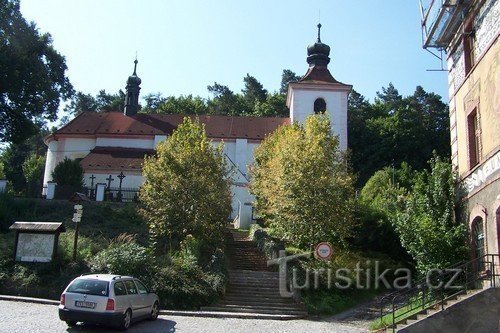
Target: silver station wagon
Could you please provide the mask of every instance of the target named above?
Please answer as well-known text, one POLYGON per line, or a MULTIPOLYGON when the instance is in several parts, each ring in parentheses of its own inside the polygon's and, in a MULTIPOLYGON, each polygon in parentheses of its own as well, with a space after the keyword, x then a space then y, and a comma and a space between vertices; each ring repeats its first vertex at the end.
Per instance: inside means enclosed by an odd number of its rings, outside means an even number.
POLYGON ((59 316, 61 320, 66 322, 70 327, 79 322, 108 325, 118 327, 125 330, 134 322, 143 319, 157 320, 159 309, 159 299, 157 295, 149 291, 141 281, 129 276, 125 276, 102 274, 82 276, 74 279, 62 293, 59 308, 59 316))

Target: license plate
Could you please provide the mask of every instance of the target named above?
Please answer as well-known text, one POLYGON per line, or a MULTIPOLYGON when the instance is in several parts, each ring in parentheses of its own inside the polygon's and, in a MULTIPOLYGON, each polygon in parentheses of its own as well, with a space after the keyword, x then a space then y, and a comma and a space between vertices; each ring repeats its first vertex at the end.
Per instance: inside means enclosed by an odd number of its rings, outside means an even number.
POLYGON ((87 308, 94 309, 96 304, 97 303, 92 302, 80 301, 75 301, 75 305, 76 307, 87 308))

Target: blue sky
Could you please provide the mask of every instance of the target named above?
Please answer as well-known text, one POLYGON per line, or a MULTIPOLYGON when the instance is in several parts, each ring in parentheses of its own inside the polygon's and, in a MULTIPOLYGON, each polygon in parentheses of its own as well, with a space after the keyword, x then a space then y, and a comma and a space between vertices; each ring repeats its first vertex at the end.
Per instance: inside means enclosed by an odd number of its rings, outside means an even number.
POLYGON ((332 47, 330 70, 337 80, 353 85, 358 92, 373 100, 377 91, 392 82, 404 96, 412 93, 417 85, 422 85, 425 90, 438 93, 447 101, 446 72, 429 72, 425 70, 440 68, 440 61, 421 48, 420 16, 418 1, 400 0, 348 0, 312 1, 285 0, 225 1, 107 0, 96 1, 44 0, 21 0, 21 11, 25 18, 35 21, 41 32, 51 32, 56 49, 66 57, 69 78, 77 90, 94 94, 101 89, 114 93, 124 88, 127 77, 132 73, 136 50, 139 56, 138 74, 142 80, 141 97, 148 93, 160 92, 164 95, 192 94, 208 97, 207 86, 215 81, 227 85, 235 92, 243 88, 243 77, 248 73, 254 76, 270 91, 278 91, 283 68, 289 69, 301 75, 307 71, 306 46, 316 40, 318 14, 321 10, 322 41, 332 47))

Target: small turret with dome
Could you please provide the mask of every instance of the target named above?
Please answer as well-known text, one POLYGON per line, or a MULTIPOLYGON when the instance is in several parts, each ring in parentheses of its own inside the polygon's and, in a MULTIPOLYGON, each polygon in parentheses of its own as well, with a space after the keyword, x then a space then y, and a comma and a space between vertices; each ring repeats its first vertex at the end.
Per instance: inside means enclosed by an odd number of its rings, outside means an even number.
POLYGON ((308 53, 307 61, 310 67, 315 66, 327 66, 330 61, 329 55, 330 53, 330 46, 321 42, 320 34, 322 25, 320 23, 317 25, 318 29, 318 35, 316 43, 312 44, 307 47, 307 55, 308 53))
POLYGON ((138 60, 135 58, 134 65, 134 70, 132 75, 128 77, 126 88, 126 92, 124 114, 130 116, 134 115, 138 112, 139 106, 139 96, 141 80, 137 75, 136 72, 138 60))

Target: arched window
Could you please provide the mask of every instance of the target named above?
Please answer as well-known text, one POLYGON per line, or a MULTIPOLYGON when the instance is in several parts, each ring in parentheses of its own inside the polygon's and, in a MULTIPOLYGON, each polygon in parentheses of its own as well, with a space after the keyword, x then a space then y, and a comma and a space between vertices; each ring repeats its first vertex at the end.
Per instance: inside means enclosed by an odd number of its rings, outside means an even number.
POLYGON ((322 98, 317 98, 314 103, 314 112, 315 114, 324 113, 326 110, 326 103, 324 99, 322 98))
MULTIPOLYGON (((472 232, 474 249, 474 255, 476 259, 481 258, 485 253, 484 229, 483 220, 481 217, 476 217, 478 218, 475 218, 472 224, 472 228, 473 228, 472 232)), ((484 265, 480 261, 479 263, 479 268, 480 270, 484 269, 484 265)))

